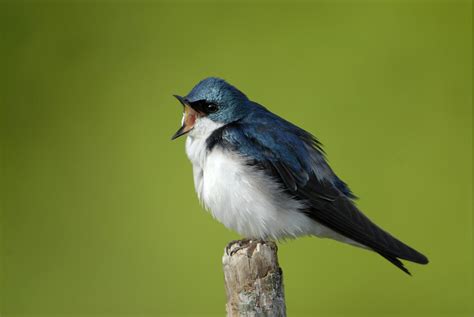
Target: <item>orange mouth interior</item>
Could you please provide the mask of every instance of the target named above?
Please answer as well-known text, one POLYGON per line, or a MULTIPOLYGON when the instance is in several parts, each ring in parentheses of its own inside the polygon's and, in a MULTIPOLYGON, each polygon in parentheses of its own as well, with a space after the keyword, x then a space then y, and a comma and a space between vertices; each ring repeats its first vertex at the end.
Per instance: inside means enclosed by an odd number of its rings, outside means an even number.
POLYGON ((182 124, 184 129, 183 132, 185 132, 185 133, 189 131, 193 128, 198 115, 198 113, 193 109, 189 106, 187 105, 184 107, 183 120, 182 124))

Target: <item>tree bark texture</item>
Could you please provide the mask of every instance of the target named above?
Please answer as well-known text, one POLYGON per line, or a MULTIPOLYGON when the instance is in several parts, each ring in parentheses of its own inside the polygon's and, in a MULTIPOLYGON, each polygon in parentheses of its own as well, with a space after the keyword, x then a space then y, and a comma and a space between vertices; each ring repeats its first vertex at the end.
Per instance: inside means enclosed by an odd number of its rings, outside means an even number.
POLYGON ((284 296, 283 279, 282 271, 278 264, 277 253, 277 245, 273 242, 268 242, 257 240, 242 240, 231 242, 226 248, 223 258, 223 266, 227 299, 226 309, 227 315, 233 317, 240 316, 259 317, 263 316, 282 317, 286 316, 286 309, 284 296))

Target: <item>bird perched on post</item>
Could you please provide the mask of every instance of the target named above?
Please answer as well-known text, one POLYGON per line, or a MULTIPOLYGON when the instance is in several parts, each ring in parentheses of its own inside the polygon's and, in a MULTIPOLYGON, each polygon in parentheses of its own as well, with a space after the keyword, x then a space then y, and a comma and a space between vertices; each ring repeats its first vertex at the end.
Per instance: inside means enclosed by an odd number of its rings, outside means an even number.
POLYGON ((171 139, 187 134, 186 152, 192 164, 195 189, 200 200, 216 219, 229 228, 249 239, 282 239, 310 235, 326 238, 330 238, 376 252, 405 272, 410 274, 399 259, 425 264, 429 261, 424 255, 403 243, 376 225, 358 209, 354 203, 355 197, 347 185, 335 174, 326 161, 320 142, 311 134, 276 115, 261 105, 248 99, 245 94, 222 79, 211 77, 200 81, 186 97, 174 95, 184 107, 182 126, 171 139))

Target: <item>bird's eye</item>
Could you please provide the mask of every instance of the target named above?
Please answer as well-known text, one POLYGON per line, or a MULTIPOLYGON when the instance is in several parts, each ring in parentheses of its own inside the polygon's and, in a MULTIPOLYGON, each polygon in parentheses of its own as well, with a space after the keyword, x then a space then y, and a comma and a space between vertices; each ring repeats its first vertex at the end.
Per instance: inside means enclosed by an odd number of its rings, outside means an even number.
POLYGON ((190 103, 191 107, 200 112, 204 114, 208 114, 213 113, 219 110, 219 107, 214 103, 209 101, 203 100, 199 100, 190 103))
POLYGON ((205 109, 207 113, 213 113, 217 111, 218 109, 217 105, 216 105, 212 103, 208 103, 205 105, 205 109))

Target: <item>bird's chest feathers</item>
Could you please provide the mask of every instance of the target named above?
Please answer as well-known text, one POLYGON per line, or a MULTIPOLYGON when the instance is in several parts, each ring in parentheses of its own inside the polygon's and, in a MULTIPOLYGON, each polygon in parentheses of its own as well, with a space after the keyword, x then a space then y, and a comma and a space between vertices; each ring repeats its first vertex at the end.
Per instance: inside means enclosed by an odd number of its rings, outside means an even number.
POLYGON ((197 124, 188 137, 186 143, 186 152, 193 166, 195 188, 200 200, 213 216, 227 227, 247 237, 257 237, 262 238, 267 237, 294 236, 302 234, 305 229, 305 223, 298 213, 294 215, 295 210, 301 207, 300 203, 291 199, 281 192, 279 185, 266 176, 260 171, 248 165, 246 160, 238 154, 220 146, 216 146, 211 150, 206 149, 206 139, 219 125, 210 122, 206 124, 197 124))
POLYGON ((209 136, 217 129, 223 125, 214 122, 206 118, 200 118, 196 123, 193 129, 189 134, 186 141, 186 153, 193 166, 193 173, 195 188, 201 202, 206 203, 203 199, 203 194, 204 170, 208 164, 209 154, 212 153, 207 150, 206 141, 209 136))
POLYGON ((216 146, 211 152, 206 150, 206 154, 199 151, 192 152, 195 154, 193 165, 194 182, 196 191, 200 200, 213 216, 227 227, 243 234, 246 234, 239 227, 246 222, 248 223, 248 215, 250 211, 257 212, 250 206, 251 202, 258 194, 255 182, 250 177, 242 159, 229 151, 216 146))
POLYGON ((195 188, 199 199, 215 218, 228 227, 238 231, 235 225, 243 220, 241 213, 246 207, 240 204, 242 199, 249 199, 252 189, 255 190, 254 185, 249 182, 248 169, 245 165, 245 161, 236 154, 217 146, 209 151, 206 146, 206 141, 213 131, 222 126, 211 121, 205 118, 201 118, 189 135, 186 142, 186 152, 193 166, 193 172, 195 188))

